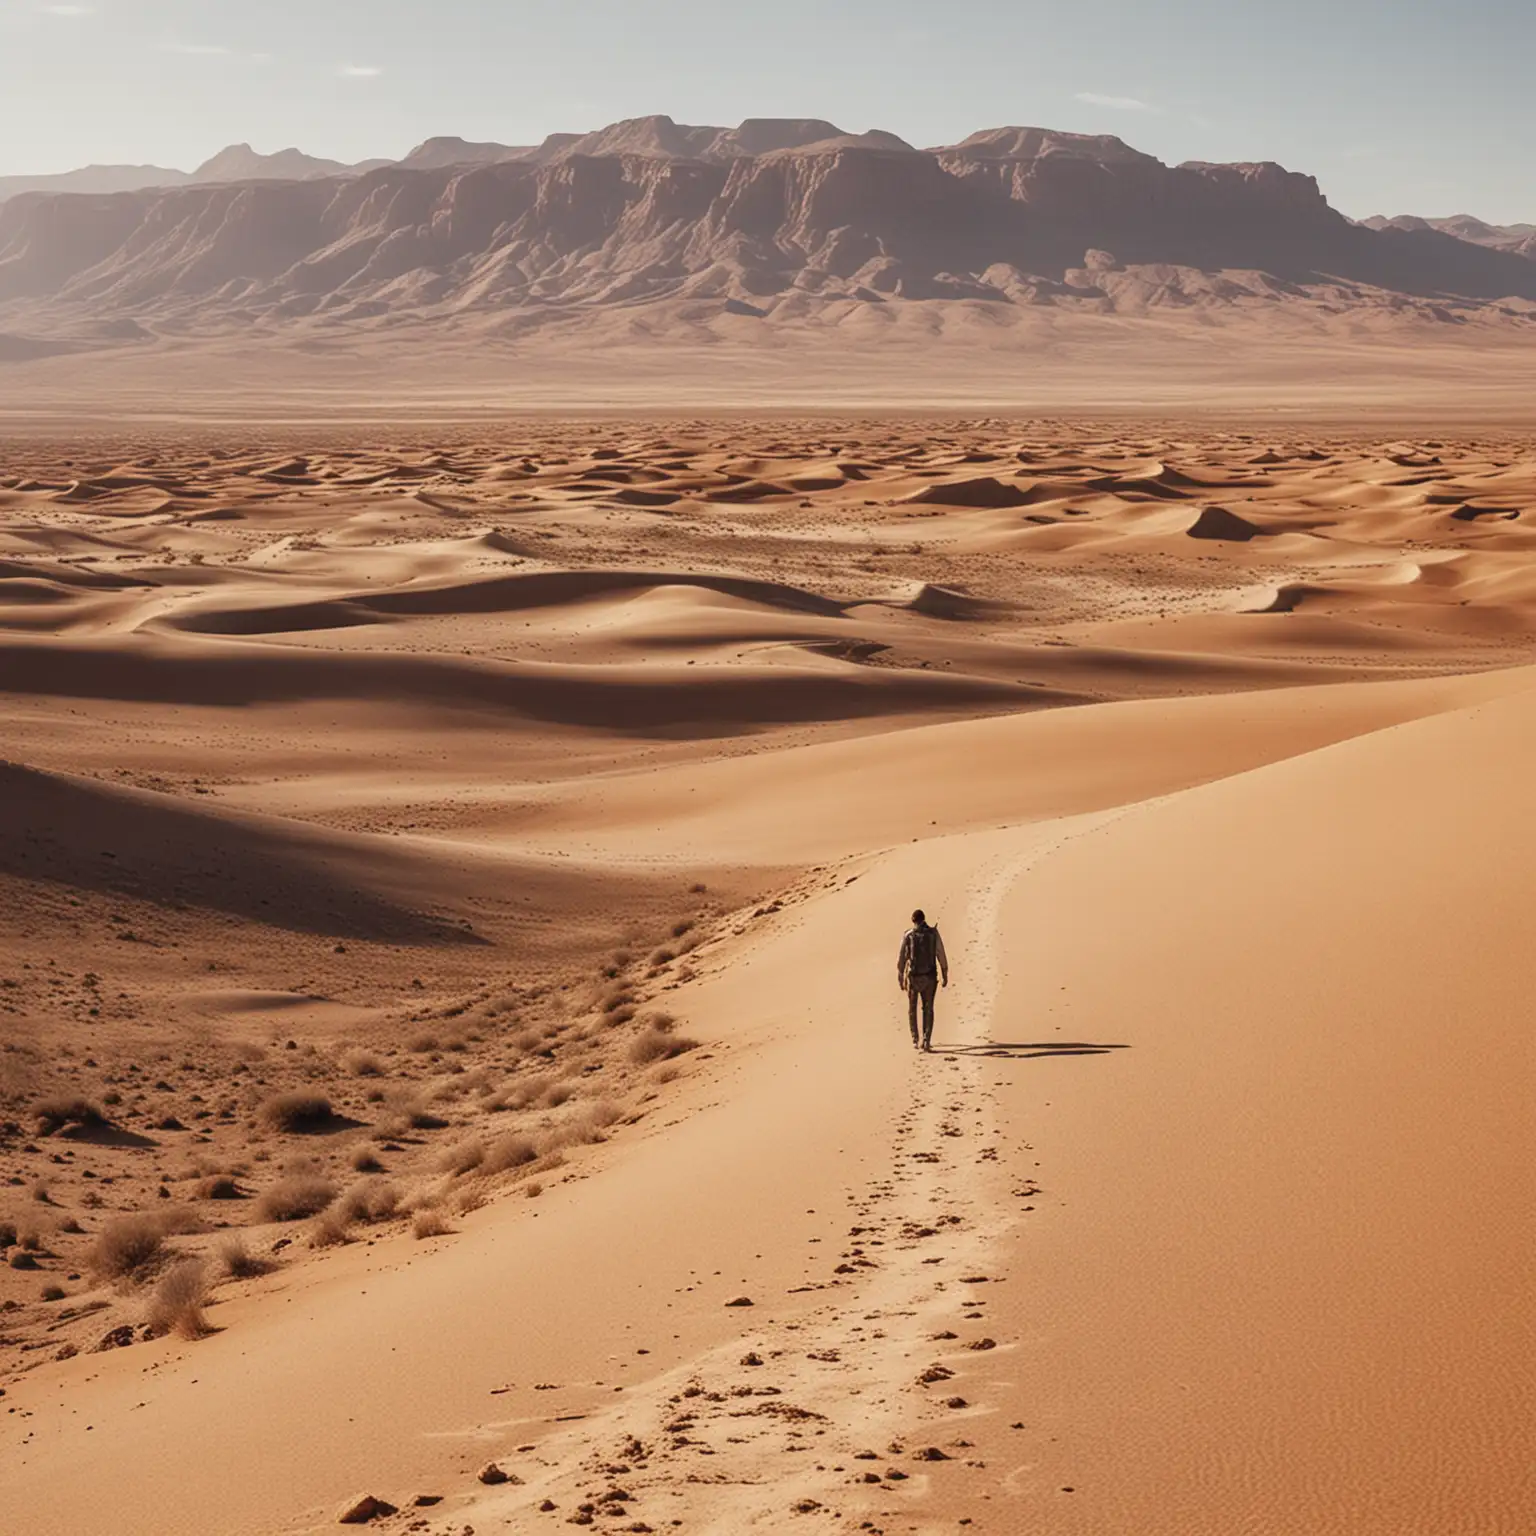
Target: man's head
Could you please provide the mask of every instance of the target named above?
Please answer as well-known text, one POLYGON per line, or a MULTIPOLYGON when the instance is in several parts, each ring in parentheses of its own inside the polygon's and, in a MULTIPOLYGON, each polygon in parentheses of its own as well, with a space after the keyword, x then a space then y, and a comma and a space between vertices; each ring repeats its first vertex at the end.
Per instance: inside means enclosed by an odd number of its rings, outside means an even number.
POLYGON ((915 926, 922 926, 926 924, 925 912, 921 909, 913 910, 912 917, 912 921, 915 926))

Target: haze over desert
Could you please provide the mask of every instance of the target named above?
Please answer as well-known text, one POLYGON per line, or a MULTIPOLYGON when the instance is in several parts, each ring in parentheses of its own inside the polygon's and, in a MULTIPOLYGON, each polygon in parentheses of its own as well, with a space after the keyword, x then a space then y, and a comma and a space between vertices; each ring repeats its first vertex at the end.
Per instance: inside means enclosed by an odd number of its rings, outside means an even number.
POLYGON ((1337 7, 1327 50, 1296 66, 1285 22, 1249 5, 1216 29, 1197 1, 1020 22, 978 8, 705 16, 687 0, 572 17, 467 4, 468 31, 397 0, 200 20, 154 0, 143 19, 93 6, 0 10, 0 43, 23 61, 0 152, 0 1527, 57 1536, 313 1536, 345 1526, 435 1536, 551 1531, 1183 1536, 1522 1536, 1535 1527, 1536 1058, 1529 1017, 1530 762, 1536 749, 1536 238, 1513 145, 1535 124, 1512 61, 1532 22, 1492 0, 1469 7, 1505 45, 1477 65, 1447 18, 1405 17, 1384 35, 1337 7), (635 77, 680 102, 676 117, 636 107, 635 77))

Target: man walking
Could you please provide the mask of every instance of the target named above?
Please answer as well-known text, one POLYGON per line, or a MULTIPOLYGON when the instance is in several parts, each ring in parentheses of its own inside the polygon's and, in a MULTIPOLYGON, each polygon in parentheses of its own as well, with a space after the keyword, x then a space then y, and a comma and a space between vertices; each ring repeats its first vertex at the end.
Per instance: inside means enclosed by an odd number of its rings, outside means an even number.
POLYGON ((930 926, 922 909, 912 913, 913 927, 903 935, 898 958, 898 985, 907 993, 909 1025, 914 1049, 930 1050, 934 1023, 934 1004, 941 971, 944 988, 948 985, 948 962, 942 939, 936 927, 930 926), (922 1025, 920 1034, 918 1015, 919 1002, 922 1008, 922 1025))

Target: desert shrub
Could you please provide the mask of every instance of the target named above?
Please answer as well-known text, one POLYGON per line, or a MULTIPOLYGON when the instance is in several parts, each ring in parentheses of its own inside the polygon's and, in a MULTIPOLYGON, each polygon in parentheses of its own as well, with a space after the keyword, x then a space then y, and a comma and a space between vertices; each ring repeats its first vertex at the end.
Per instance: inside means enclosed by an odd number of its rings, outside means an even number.
POLYGON ((431 1208, 419 1210, 413 1217, 411 1229, 413 1237, 418 1240, 449 1233, 451 1229, 445 1217, 438 1211, 431 1208))
POLYGON ((635 1017, 637 1009, 633 1003, 627 1003, 612 1011, 608 1016, 611 1023, 616 1024, 622 1024, 627 1023, 635 1017))
POLYGON ((488 1147, 482 1167, 486 1173, 493 1174, 519 1167, 537 1160, 538 1150, 532 1139, 524 1135, 513 1133, 499 1138, 488 1147))
POLYGON ((351 1166, 355 1171, 363 1173, 378 1173, 383 1171, 384 1166, 371 1148, 364 1144, 355 1149, 350 1159, 351 1166))
POLYGON ((16 1225, 10 1221, 0 1221, 0 1250, 15 1245, 19 1237, 16 1225))
POLYGON ((549 1088, 543 1096, 543 1104, 550 1108, 556 1108, 562 1106, 575 1096, 576 1090, 573 1084, 566 1082, 557 1082, 549 1088))
POLYGON ((385 1068, 383 1060, 373 1052, 361 1049, 355 1049, 346 1053, 343 1059, 343 1064, 352 1075, 360 1077, 375 1077, 384 1074, 385 1068))
POLYGON ((203 1200, 231 1200, 241 1198, 241 1192, 235 1178, 226 1174, 207 1176, 200 1180, 195 1187, 196 1198, 203 1200))
POLYGON ((66 1298, 68 1293, 61 1287, 54 1283, 43 1287, 40 1299, 46 1303, 56 1302, 66 1298))
POLYGON ((336 1202, 317 1215, 309 1229, 309 1243, 312 1248, 323 1248, 337 1245, 351 1241, 353 1224, 348 1213, 336 1202))
POLYGON ((653 967, 660 967, 666 965, 676 958, 676 951, 666 945, 655 950, 649 958, 649 964, 653 967))
POLYGON ((293 1134, 311 1132, 327 1125, 333 1118, 332 1104, 325 1095, 309 1090, 294 1090, 273 1095, 262 1103, 258 1112, 258 1120, 269 1130, 293 1134))
POLYGON ((129 1215, 110 1220, 98 1236, 89 1253, 88 1264, 92 1271, 104 1278, 120 1278, 130 1275, 152 1261, 160 1253, 165 1235, 164 1227, 157 1218, 147 1215, 129 1215))
POLYGON ((698 1048, 699 1042, 688 1037, 676 1035, 651 1022, 631 1041, 628 1054, 631 1062, 637 1065, 646 1065, 657 1061, 670 1059, 698 1048))
POLYGON ((82 1097, 66 1096, 41 1101, 34 1107, 37 1135, 47 1136, 69 1127, 98 1128, 109 1124, 107 1118, 98 1107, 82 1097))
POLYGON ((203 1310, 207 1297, 207 1280, 204 1261, 189 1257, 177 1261, 159 1280, 150 1299, 147 1322, 155 1333, 175 1332, 183 1338, 198 1339, 211 1332, 203 1310))
POLYGON ((439 1044, 436 1036, 428 1033, 417 1035, 410 1040, 408 1048, 411 1052, 419 1054, 427 1054, 438 1050, 439 1044))
POLYGON ((270 1272, 276 1265, 272 1259, 251 1253, 242 1234, 232 1233, 222 1239, 216 1250, 216 1258, 221 1272, 230 1278, 253 1278, 270 1272))
POLYGON ((297 1173, 284 1176, 257 1199, 254 1209, 258 1219, 264 1221, 294 1221, 319 1214, 335 1197, 337 1192, 334 1184, 322 1175, 297 1173))
POLYGON ((436 1161, 438 1169, 458 1177, 480 1166, 485 1161, 485 1146, 477 1139, 469 1139, 445 1150, 436 1161))
POLYGON ((620 1008, 634 1002, 634 995, 628 987, 618 986, 609 990, 604 996, 601 1003, 601 1007, 604 1012, 611 1014, 620 1008))
POLYGON ((399 1212, 400 1198, 398 1189, 391 1183, 381 1178, 367 1178, 354 1185, 342 1195, 335 1204, 335 1209, 344 1214, 348 1221, 372 1224, 390 1220, 399 1212))

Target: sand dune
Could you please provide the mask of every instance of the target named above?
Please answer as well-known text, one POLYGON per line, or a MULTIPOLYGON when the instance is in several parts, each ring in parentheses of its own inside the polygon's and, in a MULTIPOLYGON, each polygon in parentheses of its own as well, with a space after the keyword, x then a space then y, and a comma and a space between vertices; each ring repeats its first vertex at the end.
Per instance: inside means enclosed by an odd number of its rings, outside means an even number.
MULTIPOLYGON (((1527 548, 1536 459, 1526 434, 1306 423, 683 415, 416 426, 135 426, 7 439, 0 462, 0 1142, 13 1182, 0 1206, 0 1445, 9 1522, 66 1536, 318 1534, 365 1494, 397 1510, 373 1524, 435 1536, 573 1522, 604 1529, 1165 1532, 1260 1530, 1443 1536, 1525 1531, 1536 1519, 1530 1472, 1531 1060, 1524 1020, 1525 769, 1536 732, 1536 603, 1527 548), (933 1056, 911 1053, 891 960, 916 902, 939 918, 954 967, 933 1056)), ((1009 144, 972 144, 978 177, 1009 144)))

